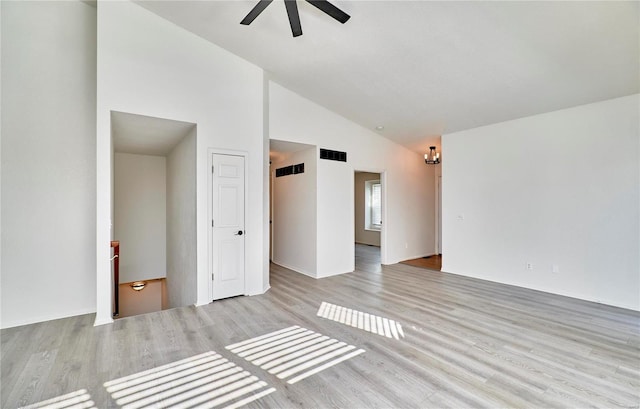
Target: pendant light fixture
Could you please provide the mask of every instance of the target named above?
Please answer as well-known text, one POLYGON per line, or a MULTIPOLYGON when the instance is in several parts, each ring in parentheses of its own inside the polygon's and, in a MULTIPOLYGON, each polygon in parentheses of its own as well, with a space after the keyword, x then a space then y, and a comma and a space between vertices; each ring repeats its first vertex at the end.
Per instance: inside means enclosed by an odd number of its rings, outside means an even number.
POLYGON ((434 146, 430 146, 429 149, 429 153, 428 153, 424 155, 425 163, 428 164, 439 164, 440 162, 440 154, 436 152, 436 147, 434 146))

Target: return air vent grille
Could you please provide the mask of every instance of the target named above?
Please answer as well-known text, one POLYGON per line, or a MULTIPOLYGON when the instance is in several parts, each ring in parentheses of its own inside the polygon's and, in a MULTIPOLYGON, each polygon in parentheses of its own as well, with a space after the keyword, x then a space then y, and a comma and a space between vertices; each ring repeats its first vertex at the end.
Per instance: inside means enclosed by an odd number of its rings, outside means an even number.
POLYGON ((291 165, 276 169, 276 177, 280 177, 295 174, 304 173, 304 163, 299 163, 301 164, 291 165))
POLYGON ((337 161, 343 162, 347 162, 347 153, 345 152, 330 150, 321 148, 320 151, 320 159, 332 160, 337 161))

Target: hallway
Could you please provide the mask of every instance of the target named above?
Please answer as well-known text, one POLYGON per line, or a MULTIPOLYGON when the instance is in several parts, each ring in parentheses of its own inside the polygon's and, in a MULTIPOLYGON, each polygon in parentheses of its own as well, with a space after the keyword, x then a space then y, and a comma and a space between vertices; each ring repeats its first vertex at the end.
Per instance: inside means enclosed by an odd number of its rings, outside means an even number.
POLYGON ((355 243, 355 266, 356 270, 362 271, 373 272, 381 272, 381 251, 380 247, 372 246, 355 243))

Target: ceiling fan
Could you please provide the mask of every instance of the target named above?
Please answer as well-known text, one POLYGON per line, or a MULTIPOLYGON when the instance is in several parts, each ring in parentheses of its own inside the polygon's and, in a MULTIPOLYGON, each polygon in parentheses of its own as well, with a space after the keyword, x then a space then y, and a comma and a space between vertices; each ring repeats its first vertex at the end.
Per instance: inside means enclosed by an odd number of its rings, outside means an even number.
MULTIPOLYGON (((306 0, 306 1, 338 21, 343 24, 349 20, 350 16, 326 0, 306 0)), ((296 37, 302 35, 301 24, 298 11, 297 0, 284 0, 293 36, 296 37)), ((258 15, 260 15, 273 0, 261 0, 254 7, 239 24, 248 25, 252 23, 258 15)))

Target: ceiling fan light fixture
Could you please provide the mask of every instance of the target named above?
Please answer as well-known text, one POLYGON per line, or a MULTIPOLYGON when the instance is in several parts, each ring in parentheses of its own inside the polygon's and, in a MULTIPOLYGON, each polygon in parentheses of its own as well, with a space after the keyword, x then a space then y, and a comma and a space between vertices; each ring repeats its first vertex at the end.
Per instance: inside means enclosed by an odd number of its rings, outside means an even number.
MULTIPOLYGON (((350 18, 350 16, 332 4, 327 0, 305 0, 309 3, 331 17, 343 24, 347 22, 350 18)), ((284 0, 285 6, 292 32, 293 38, 302 35, 302 29, 297 4, 297 0, 284 0)), ((273 0, 260 0, 239 24, 249 25, 260 15, 273 0)))
POLYGON ((247 25, 251 24, 256 17, 263 12, 266 7, 274 0, 260 0, 254 7, 245 17, 245 18, 239 23, 243 25, 247 25))
POLYGON ((297 4, 297 0, 284 0, 285 5, 293 37, 296 37, 302 35, 302 31, 300 19, 297 4))

